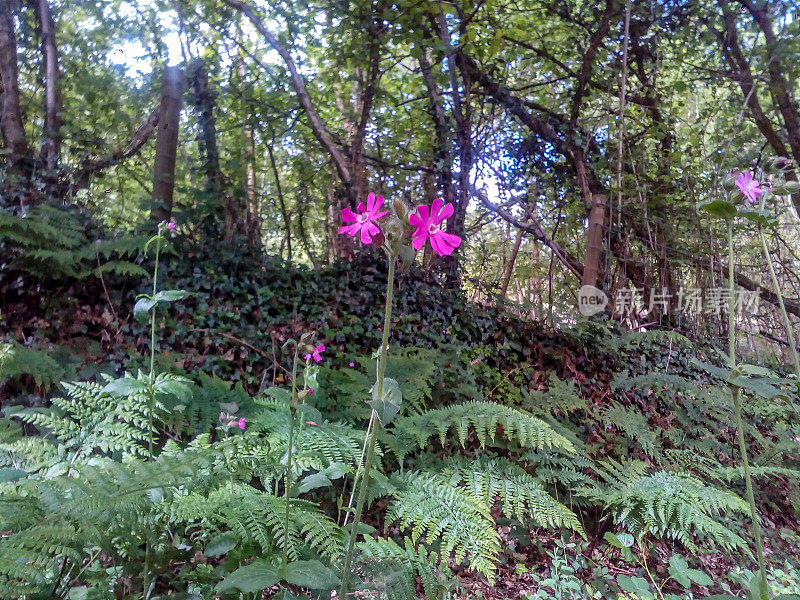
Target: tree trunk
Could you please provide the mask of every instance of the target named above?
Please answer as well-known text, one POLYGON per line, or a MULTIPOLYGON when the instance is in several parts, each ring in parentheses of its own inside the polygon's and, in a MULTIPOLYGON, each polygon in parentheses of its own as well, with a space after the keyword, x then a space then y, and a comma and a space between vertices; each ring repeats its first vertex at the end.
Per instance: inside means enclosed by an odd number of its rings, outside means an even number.
POLYGON ((255 180, 255 136, 247 100, 245 83, 246 77, 246 70, 243 50, 240 50, 237 67, 239 81, 241 105, 242 147, 242 181, 246 210, 246 222, 243 227, 246 238, 250 241, 251 245, 255 246, 260 238, 260 223, 255 180))
POLYGON ((172 213, 177 145, 183 83, 183 74, 179 66, 165 67, 162 84, 159 124, 154 162, 152 219, 156 223, 170 219, 172 213))
POLYGON ((518 229, 516 239, 503 277, 501 289, 501 296, 506 297, 509 282, 514 270, 515 264, 521 244, 523 236, 523 230, 518 229))
POLYGON ((58 53, 55 37, 55 26, 51 11, 47 0, 37 0, 36 5, 36 12, 41 34, 41 43, 45 64, 44 91, 44 123, 42 139, 41 154, 44 165, 47 170, 53 171, 57 168, 60 148, 60 133, 62 100, 60 90, 60 74, 58 53))
POLYGON ((12 10, 12 2, 8 0, 0 0, 0 81, 2 81, 2 103, 0 107, 0 124, 4 148, 11 151, 8 157, 9 164, 13 169, 26 164, 28 157, 28 148, 21 114, 18 82, 17 51, 12 10))
POLYGON ((606 195, 596 193, 591 195, 592 201, 589 217, 589 221, 587 235, 587 248, 584 269, 581 284, 597 287, 602 250, 603 228, 605 220, 605 213, 606 195))

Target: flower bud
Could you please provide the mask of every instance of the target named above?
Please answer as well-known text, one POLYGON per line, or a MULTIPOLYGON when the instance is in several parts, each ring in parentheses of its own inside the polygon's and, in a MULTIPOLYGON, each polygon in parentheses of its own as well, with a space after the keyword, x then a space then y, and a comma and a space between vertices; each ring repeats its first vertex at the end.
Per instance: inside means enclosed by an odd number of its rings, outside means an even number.
POLYGON ((401 222, 405 223, 408 218, 408 208, 403 201, 399 199, 394 199, 393 204, 394 212, 401 222))
POLYGON ((771 161, 771 167, 776 170, 781 171, 785 171, 791 169, 793 164, 792 160, 786 157, 777 157, 771 161))
POLYGON ((735 182, 734 171, 731 171, 723 178, 722 183, 723 188, 725 191, 730 192, 734 190, 736 186, 735 182))
POLYGON ((787 181, 783 184, 788 194, 793 194, 800 191, 800 183, 796 181, 787 181))

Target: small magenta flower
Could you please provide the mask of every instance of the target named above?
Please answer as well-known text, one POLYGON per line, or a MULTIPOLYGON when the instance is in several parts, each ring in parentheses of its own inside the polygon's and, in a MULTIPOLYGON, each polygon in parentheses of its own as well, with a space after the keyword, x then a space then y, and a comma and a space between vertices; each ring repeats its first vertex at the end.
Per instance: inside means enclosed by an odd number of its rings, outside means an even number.
POLYGON ((245 430, 246 426, 246 422, 245 418, 240 418, 238 421, 238 426, 241 430, 245 430))
POLYGON ((308 395, 313 395, 314 391, 313 388, 309 388, 308 391, 308 395))
POLYGON ((759 197, 765 192, 759 186, 762 184, 753 178, 753 174, 750 172, 742 172, 736 177, 735 182, 743 196, 749 200, 753 204, 757 203, 759 197))
POLYGON ((310 361, 312 357, 311 354, 306 354, 304 358, 306 361, 310 361))
POLYGON ((358 214, 353 212, 349 207, 341 210, 341 216, 344 221, 355 221, 352 224, 339 227, 338 232, 354 236, 360 232, 360 236, 362 243, 367 245, 373 242, 373 237, 378 236, 381 232, 380 228, 373 222, 388 213, 389 211, 378 211, 384 202, 383 196, 377 196, 372 192, 368 195, 366 207, 362 201, 357 207, 358 214))
POLYGON ((350 362, 349 365, 350 367, 354 367, 355 365, 355 363, 354 362, 350 362))
POLYGON ((440 228, 441 223, 455 212, 452 203, 445 204, 442 198, 436 198, 431 206, 423 205, 417 207, 416 212, 409 216, 409 222, 417 228, 412 234, 412 246, 417 250, 421 250, 427 240, 430 239, 431 246, 435 252, 441 256, 449 255, 460 245, 462 240, 459 236, 447 233, 440 228))
POLYGON ((168 230, 173 231, 175 230, 176 226, 175 222, 174 221, 170 221, 166 226, 168 230))
POLYGON ((315 362, 319 362, 322 360, 321 353, 326 350, 324 344, 321 344, 315 347, 313 351, 310 355, 306 355, 306 360, 310 360, 308 359, 312 356, 315 362))

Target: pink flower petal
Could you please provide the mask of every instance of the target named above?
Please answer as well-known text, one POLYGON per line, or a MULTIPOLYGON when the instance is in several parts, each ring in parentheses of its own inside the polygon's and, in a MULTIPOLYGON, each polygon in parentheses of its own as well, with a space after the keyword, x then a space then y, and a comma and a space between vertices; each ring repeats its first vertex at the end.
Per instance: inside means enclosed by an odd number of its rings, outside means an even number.
POLYGON ((440 223, 454 214, 454 208, 452 203, 447 203, 439 213, 435 220, 436 224, 440 223))
POLYGON ((434 234, 429 237, 431 246, 435 252, 441 256, 444 256, 450 253, 445 250, 440 243, 440 237, 438 234, 434 234))
POLYGON ((369 230, 369 223, 365 223, 361 230, 361 234, 360 239, 363 244, 368 245, 372 242, 372 237, 369 230))
POLYGON ((342 220, 347 221, 356 221, 358 217, 349 207, 347 207, 341 210, 341 216, 342 220))
POLYGON ((439 213, 445 201, 441 198, 435 198, 431 206, 431 220, 439 219, 439 223, 442 219, 439 218, 439 213))
POLYGON ((366 212, 366 208, 364 203, 363 201, 358 204, 357 209, 360 213, 362 213, 366 212))
POLYGON ((430 219, 430 207, 426 205, 419 205, 416 210, 423 224, 427 224, 430 219))
POLYGON ((316 352, 320 353, 325 351, 326 349, 325 345, 323 344, 319 344, 315 349, 316 352))
POLYGON ((375 206, 376 196, 374 192, 370 192, 367 197, 367 209, 368 213, 373 211, 375 206))
POLYGON ((416 250, 421 250, 424 245, 426 240, 428 236, 427 232, 425 232, 420 235, 412 239, 412 247, 416 250))

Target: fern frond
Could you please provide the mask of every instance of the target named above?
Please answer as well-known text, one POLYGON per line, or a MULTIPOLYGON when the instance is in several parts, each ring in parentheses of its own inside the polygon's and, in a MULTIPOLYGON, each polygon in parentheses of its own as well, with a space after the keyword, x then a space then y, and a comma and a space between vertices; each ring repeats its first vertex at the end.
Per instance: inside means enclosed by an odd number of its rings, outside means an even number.
POLYGON ((409 538, 403 538, 404 546, 400 546, 393 539, 380 537, 375 539, 368 537, 357 545, 359 554, 356 564, 364 574, 366 589, 386 600, 414 600, 418 598, 415 585, 418 577, 421 582, 425 598, 432 600, 442 598, 453 585, 453 576, 446 564, 436 553, 427 551, 424 547, 414 545, 409 538))
POLYGON ((569 527, 585 537, 583 529, 575 514, 561 503, 555 500, 538 481, 518 465, 506 459, 491 459, 481 458, 473 461, 459 460, 452 463, 444 470, 443 475, 451 482, 464 482, 475 497, 490 507, 499 499, 504 514, 511 516, 526 524, 530 521, 535 525, 550 528, 569 527))
POLYGON ((392 500, 386 522, 399 521, 402 528, 411 528, 411 537, 413 544, 424 538, 427 544, 440 543, 443 555, 453 554, 456 561, 466 560, 470 568, 477 571, 492 581, 500 549, 499 538, 488 507, 468 489, 453 485, 442 476, 418 472, 410 472, 393 478, 393 483, 397 486, 396 497, 392 500))
POLYGON ((488 440, 494 441, 498 427, 502 427, 504 437, 517 443, 521 446, 534 449, 549 448, 557 448, 570 452, 574 451, 574 445, 563 436, 557 433, 545 422, 522 410, 486 401, 474 401, 426 411, 418 415, 403 417, 396 421, 393 433, 400 438, 392 448, 400 453, 401 461, 409 446, 409 442, 414 442, 419 447, 424 447, 432 436, 438 436, 440 443, 444 445, 450 431, 454 430, 458 440, 462 447, 466 446, 470 432, 474 432, 481 446, 485 447, 488 440))

